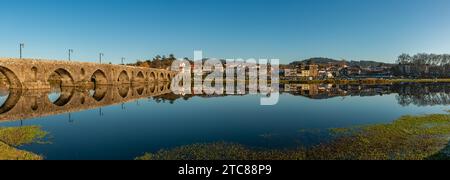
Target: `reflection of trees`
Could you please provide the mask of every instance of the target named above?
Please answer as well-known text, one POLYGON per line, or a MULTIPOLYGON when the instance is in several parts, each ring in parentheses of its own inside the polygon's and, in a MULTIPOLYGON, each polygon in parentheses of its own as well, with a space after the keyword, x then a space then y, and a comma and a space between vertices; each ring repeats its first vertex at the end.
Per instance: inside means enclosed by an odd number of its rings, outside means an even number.
POLYGON ((450 105, 450 84, 417 84, 413 85, 406 85, 396 87, 397 94, 396 98, 399 104, 403 106, 415 105, 419 106, 440 105, 450 105))
POLYGON ((415 105, 419 106, 434 105, 450 105, 450 84, 446 83, 428 83, 426 84, 412 83, 410 84, 378 85, 332 85, 310 84, 296 84, 284 85, 284 92, 294 95, 307 97, 313 99, 326 99, 335 97, 356 96, 364 97, 365 96, 374 96, 397 93, 398 94, 396 98, 399 104, 403 106, 415 105))
MULTIPOLYGON (((336 97, 355 96, 363 97, 370 96, 376 96, 392 94, 398 94, 396 98, 399 104, 403 106, 416 105, 420 106, 433 105, 450 105, 450 83, 428 83, 426 84, 412 83, 410 84, 395 84, 391 85, 387 84, 381 85, 354 85, 350 84, 344 85, 320 84, 284 84, 280 86, 281 93, 288 93, 297 96, 301 96, 313 99, 327 99, 336 97)), ((170 103, 174 103, 176 100, 181 99, 188 100, 194 97, 208 98, 228 96, 229 95, 218 95, 196 94, 181 95, 170 93, 155 97, 154 96, 155 101, 159 103, 168 101, 170 103)), ((249 94, 249 90, 247 88, 246 91, 244 94, 249 94)))
MULTIPOLYGON (((416 105, 420 106, 433 105, 450 105, 450 83, 428 83, 426 84, 412 83, 410 84, 377 85, 339 85, 317 84, 297 84, 281 85, 282 92, 291 94, 297 96, 302 96, 314 99, 325 99, 337 97, 354 96, 358 96, 362 97, 369 96, 376 96, 396 93, 398 102, 401 106, 416 105)), ((192 95, 188 96, 178 96, 178 98, 170 97, 174 100, 182 97, 186 99, 192 98, 192 95)), ((201 97, 209 97, 211 96, 199 95, 195 95, 201 97)), ((248 90, 247 92, 244 94, 248 94, 248 90)))
POLYGON ((313 99, 327 99, 335 97, 354 96, 373 96, 387 94, 391 94, 391 86, 389 85, 342 85, 320 84, 291 84, 289 85, 284 85, 284 92, 289 93, 293 95, 307 97, 313 99))
POLYGON ((223 97, 228 95, 209 95, 205 94, 191 95, 180 95, 172 93, 167 93, 169 94, 165 94, 158 96, 153 97, 154 101, 158 103, 163 103, 168 102, 171 104, 172 104, 176 101, 180 99, 184 100, 186 101, 191 99, 194 97, 208 98, 219 97, 223 97))

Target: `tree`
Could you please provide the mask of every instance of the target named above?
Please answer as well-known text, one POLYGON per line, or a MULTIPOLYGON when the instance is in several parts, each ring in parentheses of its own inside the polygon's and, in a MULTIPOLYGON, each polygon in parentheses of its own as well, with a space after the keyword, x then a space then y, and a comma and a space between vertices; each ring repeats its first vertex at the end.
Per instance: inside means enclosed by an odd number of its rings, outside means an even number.
POLYGON ((407 64, 411 63, 411 56, 409 54, 405 54, 405 53, 401 55, 398 57, 397 63, 400 64, 407 64))

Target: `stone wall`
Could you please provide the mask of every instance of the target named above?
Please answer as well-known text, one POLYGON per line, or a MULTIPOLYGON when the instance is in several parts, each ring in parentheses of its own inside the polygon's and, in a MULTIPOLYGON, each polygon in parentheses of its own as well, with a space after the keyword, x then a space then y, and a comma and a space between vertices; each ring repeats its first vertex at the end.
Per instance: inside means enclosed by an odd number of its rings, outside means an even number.
POLYGON ((30 59, 19 59, 7 58, 5 59, 0 59, 0 74, 7 78, 11 88, 20 89, 49 89, 50 85, 49 80, 59 82, 61 86, 68 87, 82 87, 94 85, 110 85, 133 84, 156 82, 168 82, 175 76, 175 72, 165 70, 121 65, 104 64, 81 62, 52 60, 30 59))

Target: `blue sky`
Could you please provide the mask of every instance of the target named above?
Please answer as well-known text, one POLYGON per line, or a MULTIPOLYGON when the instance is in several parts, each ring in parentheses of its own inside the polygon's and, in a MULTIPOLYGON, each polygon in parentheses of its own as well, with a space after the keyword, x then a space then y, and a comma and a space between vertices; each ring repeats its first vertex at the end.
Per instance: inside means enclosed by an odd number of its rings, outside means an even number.
POLYGON ((0 57, 18 57, 18 42, 25 42, 25 57, 31 57, 51 59, 66 59, 68 48, 75 50, 73 58, 82 61, 97 61, 99 52, 104 52, 106 60, 118 63, 121 57, 126 57, 129 62, 138 59, 147 59, 159 54, 173 53, 178 57, 193 57, 193 50, 203 50, 206 57, 227 58, 279 58, 284 63, 310 57, 320 57, 343 58, 351 60, 375 60, 387 62, 393 62, 399 54, 424 52, 435 53, 450 53, 450 1, 445 0, 227 0, 43 0, 0 0, 0 57))

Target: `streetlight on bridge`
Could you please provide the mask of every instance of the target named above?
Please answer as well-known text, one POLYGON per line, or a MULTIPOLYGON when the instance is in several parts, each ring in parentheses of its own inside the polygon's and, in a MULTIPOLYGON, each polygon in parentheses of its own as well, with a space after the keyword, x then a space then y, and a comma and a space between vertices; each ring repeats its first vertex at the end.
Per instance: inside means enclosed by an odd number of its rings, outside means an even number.
POLYGON ((71 61, 71 54, 75 51, 73 49, 69 49, 68 52, 68 60, 71 61))
POLYGON ((104 55, 105 54, 101 53, 99 55, 99 61, 101 65, 102 63, 102 58, 104 55))
POLYGON ((20 59, 22 59, 22 55, 23 49, 25 46, 25 44, 24 43, 20 43, 19 47, 20 51, 20 59))

